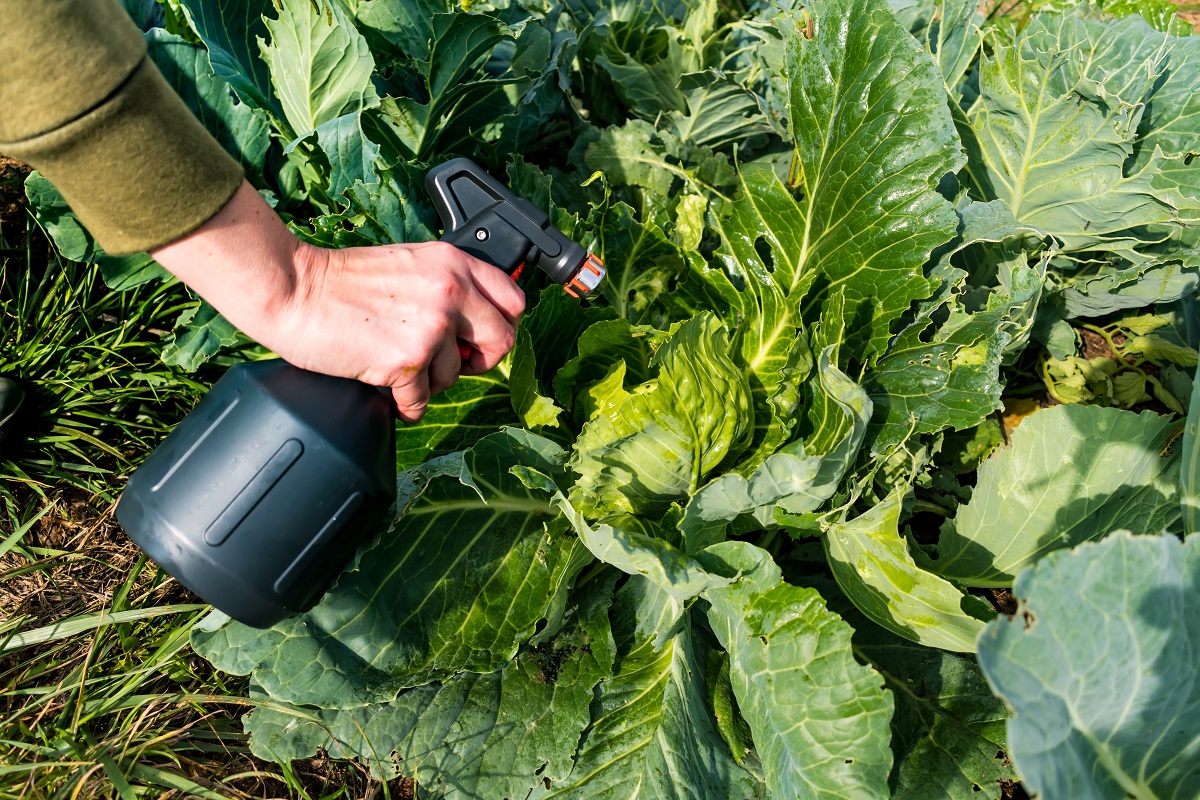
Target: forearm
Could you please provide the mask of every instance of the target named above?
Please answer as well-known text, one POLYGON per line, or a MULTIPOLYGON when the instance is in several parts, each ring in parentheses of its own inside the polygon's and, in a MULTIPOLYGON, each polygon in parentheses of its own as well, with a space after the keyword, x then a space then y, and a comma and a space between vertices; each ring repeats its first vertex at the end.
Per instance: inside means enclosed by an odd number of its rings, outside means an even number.
POLYGON ((244 180, 231 200, 214 216, 192 233, 152 251, 151 255, 169 271, 217 308, 246 334, 258 340, 267 340, 288 313, 296 296, 301 265, 314 256, 316 250, 295 237, 256 190, 244 180))
POLYGON ((207 300, 241 330, 292 363, 306 369, 391 387, 402 419, 419 419, 431 394, 449 387, 463 371, 480 374, 494 367, 513 345, 515 323, 524 307, 523 293, 507 275, 446 243, 430 242, 332 250, 308 245, 292 235, 251 185, 243 183, 229 204, 193 233, 151 252, 159 262, 207 300), (459 341, 470 345, 468 362, 463 364, 459 341))

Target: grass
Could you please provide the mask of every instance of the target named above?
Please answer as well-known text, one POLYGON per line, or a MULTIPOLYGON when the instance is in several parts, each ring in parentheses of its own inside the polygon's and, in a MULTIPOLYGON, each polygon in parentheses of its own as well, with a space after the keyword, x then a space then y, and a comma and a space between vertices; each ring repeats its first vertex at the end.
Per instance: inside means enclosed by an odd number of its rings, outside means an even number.
POLYGON ((179 286, 154 285, 119 294, 107 291, 93 267, 59 260, 16 199, 21 179, 0 163, 0 375, 17 376, 30 394, 18 420, 24 437, 0 447, 0 688, 0 798, 325 798, 407 797, 413 788, 399 781, 384 787, 353 763, 318 758, 283 766, 254 759, 238 718, 253 705, 246 697, 246 679, 217 673, 187 647, 189 629, 209 609, 153 564, 119 531, 111 511, 127 474, 192 406, 216 373, 187 376, 161 363, 163 337, 190 300, 179 286))

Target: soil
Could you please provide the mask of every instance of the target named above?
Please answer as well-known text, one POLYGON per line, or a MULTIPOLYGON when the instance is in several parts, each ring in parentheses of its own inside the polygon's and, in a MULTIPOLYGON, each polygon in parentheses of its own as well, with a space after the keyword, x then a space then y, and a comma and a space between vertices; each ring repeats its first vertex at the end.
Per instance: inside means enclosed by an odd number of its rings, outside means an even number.
POLYGON ((1200 7, 1192 0, 1172 0, 1173 3, 1180 8, 1179 18, 1192 25, 1196 32, 1200 34, 1200 7))
POLYGON ((24 246, 27 197, 24 193, 24 178, 31 171, 28 166, 10 157, 0 155, 0 248, 24 246))
POLYGON ((1030 797, 1024 788, 1018 781, 1007 780, 1000 781, 1002 795, 1001 793, 1002 800, 1030 800, 1030 797))
MULTIPOLYGON (((48 504, 53 506, 22 540, 24 546, 67 552, 46 569, 33 570, 0 581, 0 623, 13 617, 26 615, 43 624, 78 613, 83 609, 107 605, 116 590, 132 571, 141 552, 119 528, 109 508, 96 510, 86 492, 74 488, 52 491, 48 504)), ((131 589, 131 598, 146 594, 152 604, 195 603, 201 601, 174 580, 154 585, 154 570, 144 570, 131 589)), ((0 577, 24 564, 25 560, 11 552, 0 558, 0 577)), ((38 563, 48 564, 49 558, 38 563)))
POLYGON ((15 219, 26 200, 23 189, 23 178, 31 171, 29 167, 21 162, 8 156, 0 155, 0 219, 7 220, 15 219))
POLYGON ((992 589, 987 590, 991 603, 997 611, 1011 618, 1017 613, 1018 607, 1017 601, 1009 589, 992 589))
POLYGON ((1115 359, 1116 355, 1102 336, 1093 331, 1077 327, 1076 331, 1081 340, 1080 355, 1087 360, 1098 357, 1115 359))

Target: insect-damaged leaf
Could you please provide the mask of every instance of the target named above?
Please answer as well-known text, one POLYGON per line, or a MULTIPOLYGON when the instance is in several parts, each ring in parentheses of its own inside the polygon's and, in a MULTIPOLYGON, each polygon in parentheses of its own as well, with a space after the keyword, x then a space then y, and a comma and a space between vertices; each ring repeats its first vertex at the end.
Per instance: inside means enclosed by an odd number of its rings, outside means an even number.
POLYGON ((1018 778, 1006 753, 1005 722, 1007 715, 1002 702, 993 696, 975 658, 925 647, 890 633, 849 612, 845 618, 855 627, 854 642, 856 652, 883 675, 886 686, 893 692, 896 708, 892 721, 892 747, 896 760, 890 781, 893 800, 928 800, 931 796, 948 800, 1001 800, 1005 782, 1010 785, 1018 778))

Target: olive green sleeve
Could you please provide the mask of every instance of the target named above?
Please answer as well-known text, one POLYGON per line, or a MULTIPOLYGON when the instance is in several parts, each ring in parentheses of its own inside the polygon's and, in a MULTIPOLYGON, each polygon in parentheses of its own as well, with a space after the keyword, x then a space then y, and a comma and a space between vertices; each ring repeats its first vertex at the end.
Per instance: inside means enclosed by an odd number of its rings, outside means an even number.
POLYGON ((180 238, 210 219, 231 198, 242 180, 242 169, 203 128, 149 60, 143 36, 116 0, 0 0, 0 151, 36 167, 53 183, 106 251, 118 254, 148 250, 180 238))

